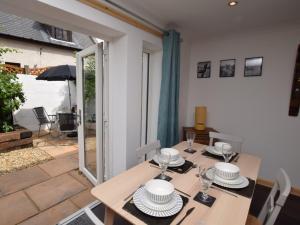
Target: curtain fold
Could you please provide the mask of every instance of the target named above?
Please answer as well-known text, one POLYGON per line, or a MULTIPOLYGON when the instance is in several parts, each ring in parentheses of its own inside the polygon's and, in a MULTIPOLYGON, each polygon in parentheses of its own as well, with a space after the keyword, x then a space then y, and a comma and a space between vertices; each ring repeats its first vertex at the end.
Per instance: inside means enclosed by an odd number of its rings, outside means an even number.
POLYGON ((162 76, 160 94, 159 110, 158 121, 158 140, 160 140, 162 147, 171 147, 179 142, 178 112, 179 96, 180 67, 180 34, 174 30, 170 30, 164 34, 163 39, 163 53, 162 72, 162 76))

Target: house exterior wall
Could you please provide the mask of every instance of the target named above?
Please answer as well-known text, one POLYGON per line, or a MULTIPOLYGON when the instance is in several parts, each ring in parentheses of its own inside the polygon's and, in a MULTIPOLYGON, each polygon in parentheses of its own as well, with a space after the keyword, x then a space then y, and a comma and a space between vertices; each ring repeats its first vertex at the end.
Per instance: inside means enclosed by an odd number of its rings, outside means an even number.
POLYGON ((41 43, 32 43, 20 40, 16 40, 0 37, 0 47, 7 47, 16 49, 19 53, 8 53, 3 56, 1 60, 5 62, 9 62, 20 63, 22 68, 25 65, 29 65, 30 68, 37 67, 42 67, 55 66, 65 64, 76 65, 75 51, 71 50, 48 46, 41 43))

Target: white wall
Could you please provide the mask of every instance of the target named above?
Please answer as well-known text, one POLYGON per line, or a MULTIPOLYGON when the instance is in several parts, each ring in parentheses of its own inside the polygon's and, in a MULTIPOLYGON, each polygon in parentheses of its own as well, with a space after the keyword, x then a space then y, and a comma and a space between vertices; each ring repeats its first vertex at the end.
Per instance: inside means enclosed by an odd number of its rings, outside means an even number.
POLYGON ((8 53, 3 56, 1 60, 5 62, 9 62, 20 63, 22 68, 25 65, 29 65, 30 68, 33 68, 34 66, 41 67, 55 66, 59 65, 68 64, 75 65, 76 61, 75 54, 73 50, 69 50, 57 48, 46 46, 42 44, 36 43, 30 43, 22 41, 3 38, 0 38, 0 45, 3 46, 16 49, 19 53, 8 53))
POLYGON ((300 187, 299 161, 300 157, 299 139, 300 117, 288 117, 292 81, 297 48, 300 41, 300 26, 286 26, 261 30, 253 30, 246 33, 237 33, 208 40, 203 40, 191 44, 190 72, 188 78, 188 111, 184 125, 194 125, 194 106, 199 105, 205 105, 208 109, 207 125, 225 133, 239 135, 245 139, 243 151, 260 156, 262 161, 260 177, 271 180, 279 167, 284 168, 290 176, 294 185, 300 187), (244 57, 264 56, 262 77, 243 77, 244 57), (236 73, 234 78, 219 78, 219 60, 236 58, 236 73), (211 79, 196 79, 196 65, 198 61, 212 60, 211 79))
MULTIPOLYGON (((16 123, 33 131, 37 131, 39 127, 38 122, 32 110, 34 107, 38 107, 43 106, 46 110, 48 114, 53 115, 59 112, 69 112, 69 95, 67 81, 43 81, 35 80, 36 76, 30 75, 26 75, 18 74, 19 82, 21 82, 23 86, 23 91, 27 100, 25 102, 18 111, 14 112, 14 119, 16 123)), ((74 105, 76 104, 76 91, 75 87, 74 82, 70 81, 71 100, 71 104, 74 105)))
POLYGON ((180 45, 180 73, 179 104, 179 136, 181 141, 183 137, 182 135, 183 135, 182 127, 186 126, 185 122, 188 111, 187 105, 188 101, 188 82, 190 58, 190 42, 188 38, 183 36, 183 40, 180 45))

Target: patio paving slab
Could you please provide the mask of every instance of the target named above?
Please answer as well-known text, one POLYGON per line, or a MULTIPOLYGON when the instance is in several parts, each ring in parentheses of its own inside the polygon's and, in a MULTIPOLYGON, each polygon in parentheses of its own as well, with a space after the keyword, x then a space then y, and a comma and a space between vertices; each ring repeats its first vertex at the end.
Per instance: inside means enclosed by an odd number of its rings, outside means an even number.
POLYGON ((71 154, 72 154, 78 151, 78 147, 74 146, 48 146, 40 147, 38 148, 42 149, 50 155, 55 158, 61 157, 64 156, 71 154))
POLYGON ((87 188, 71 176, 66 174, 56 177, 44 182, 31 187, 25 190, 28 195, 34 202, 38 206, 40 210, 44 210, 73 196, 80 192, 81 192, 87 188))
POLYGON ((82 208, 86 206, 92 202, 96 200, 96 198, 92 196, 90 192, 92 191, 89 189, 87 190, 82 192, 74 196, 70 199, 77 207, 82 208))
POLYGON ((77 169, 79 164, 77 159, 76 159, 70 155, 71 156, 67 156, 55 159, 50 161, 43 164, 37 165, 52 177, 54 177, 62 174, 72 170, 77 169))
POLYGON ((89 188, 95 187, 93 185, 84 175, 80 174, 81 173, 77 170, 73 170, 69 172, 70 175, 84 185, 89 188))
POLYGON ((25 194, 25 193, 21 191, 7 196, 0 199, 0 225, 13 225, 18 223, 38 213, 38 210, 25 194))
POLYGON ((41 169, 39 167, 35 166, 27 169, 22 170, 2 176, 0 176, 0 196, 3 196, 8 194, 13 193, 31 186, 42 182, 45 181, 51 177, 41 169))
POLYGON ((78 209, 71 201, 67 200, 63 202, 39 214, 19 224, 20 225, 52 225, 56 224, 61 220, 65 218, 78 210, 78 209))

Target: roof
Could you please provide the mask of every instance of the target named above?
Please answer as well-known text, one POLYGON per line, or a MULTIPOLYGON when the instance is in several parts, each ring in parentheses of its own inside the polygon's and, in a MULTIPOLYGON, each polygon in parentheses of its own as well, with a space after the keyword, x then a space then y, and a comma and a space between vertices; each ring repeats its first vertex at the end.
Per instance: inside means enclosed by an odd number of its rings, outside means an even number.
POLYGON ((48 44, 70 48, 74 49, 78 49, 80 50, 88 47, 94 44, 91 37, 77 32, 72 32, 72 41, 74 42, 69 42, 57 40, 51 37, 48 33, 45 25, 36 21, 31 20, 27 18, 20 17, 10 14, 5 13, 0 11, 0 34, 17 38, 20 38, 33 41, 42 42, 48 44))

